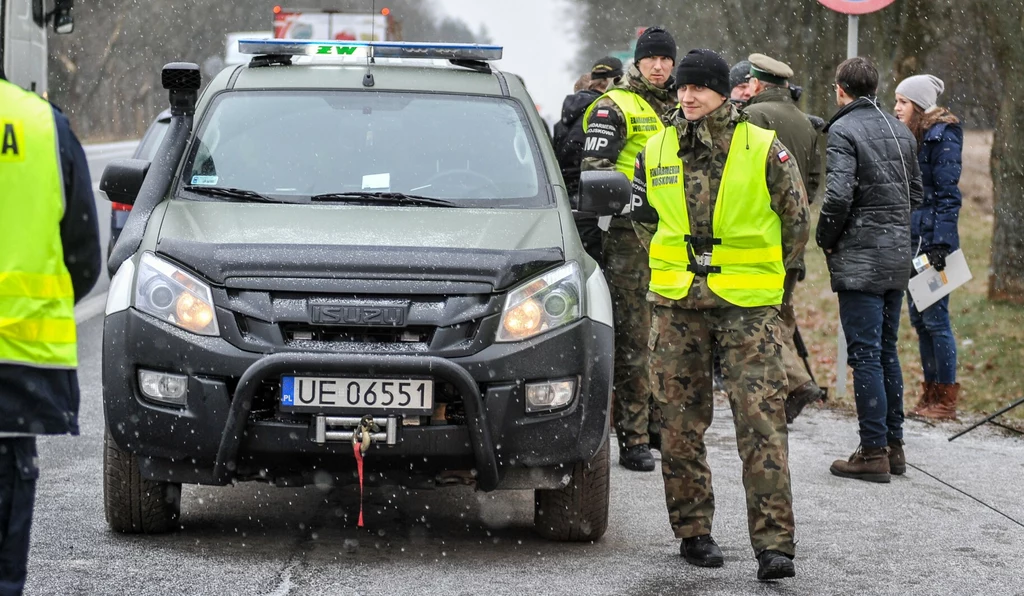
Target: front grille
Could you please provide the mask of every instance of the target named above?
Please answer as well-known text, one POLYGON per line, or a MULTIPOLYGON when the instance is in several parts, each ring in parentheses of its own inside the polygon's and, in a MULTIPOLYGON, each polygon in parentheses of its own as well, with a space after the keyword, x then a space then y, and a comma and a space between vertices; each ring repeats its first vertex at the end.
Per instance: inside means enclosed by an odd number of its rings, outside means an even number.
POLYGON ((429 345, 433 337, 435 328, 422 326, 416 327, 356 327, 322 326, 299 323, 283 323, 281 327, 281 332, 287 346, 305 342, 328 343, 396 344, 420 344, 429 345))

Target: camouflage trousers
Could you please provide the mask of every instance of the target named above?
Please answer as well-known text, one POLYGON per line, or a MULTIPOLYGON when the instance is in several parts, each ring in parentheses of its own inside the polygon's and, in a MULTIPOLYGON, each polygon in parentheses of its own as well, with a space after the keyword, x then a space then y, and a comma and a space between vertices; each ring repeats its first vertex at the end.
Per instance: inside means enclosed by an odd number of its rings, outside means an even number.
POLYGON ((797 326, 796 312, 793 303, 793 297, 797 282, 797 271, 789 271, 786 277, 784 297, 781 307, 781 317, 780 324, 783 342, 782 351, 784 367, 788 381, 788 392, 792 392, 803 385, 812 381, 811 377, 795 346, 794 337, 797 326))
POLYGON ((650 331, 650 305, 646 299, 650 278, 648 257, 629 221, 623 218, 614 218, 603 239, 604 269, 612 297, 615 340, 612 417, 620 445, 627 447, 650 442, 650 433, 660 432, 659 414, 652 410, 652 400, 647 369, 647 344, 650 331))
POLYGON ((704 437, 714 413, 712 382, 712 345, 717 345, 734 420, 747 506, 748 529, 755 554, 768 549, 794 554, 794 521, 788 460, 788 435, 784 406, 787 384, 782 362, 778 308, 772 307, 747 308, 735 307, 699 310, 654 306, 649 344, 651 386, 662 417, 662 467, 669 518, 676 537, 687 538, 711 533, 715 502, 704 437))

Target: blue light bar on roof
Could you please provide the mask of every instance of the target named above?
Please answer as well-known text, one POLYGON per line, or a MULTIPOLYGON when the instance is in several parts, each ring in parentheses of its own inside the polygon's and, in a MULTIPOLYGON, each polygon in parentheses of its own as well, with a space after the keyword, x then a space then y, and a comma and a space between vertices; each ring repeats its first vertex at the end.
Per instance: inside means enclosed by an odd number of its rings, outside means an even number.
POLYGON ((503 51, 503 47, 493 45, 413 42, 318 41, 314 40, 269 39, 239 40, 239 52, 243 54, 256 55, 283 56, 364 56, 368 54, 373 57, 384 58, 468 60, 485 61, 501 60, 503 51))

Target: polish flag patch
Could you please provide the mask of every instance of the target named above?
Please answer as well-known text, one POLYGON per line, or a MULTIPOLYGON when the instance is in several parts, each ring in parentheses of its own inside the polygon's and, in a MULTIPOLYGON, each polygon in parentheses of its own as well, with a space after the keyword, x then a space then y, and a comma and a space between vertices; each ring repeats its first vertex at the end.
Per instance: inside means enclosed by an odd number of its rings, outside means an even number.
POLYGON ((785 163, 786 162, 790 159, 790 154, 786 151, 784 150, 778 153, 778 158, 781 163, 785 163))
POLYGON ((596 112, 596 116, 600 118, 608 118, 610 113, 608 109, 598 109, 596 112))

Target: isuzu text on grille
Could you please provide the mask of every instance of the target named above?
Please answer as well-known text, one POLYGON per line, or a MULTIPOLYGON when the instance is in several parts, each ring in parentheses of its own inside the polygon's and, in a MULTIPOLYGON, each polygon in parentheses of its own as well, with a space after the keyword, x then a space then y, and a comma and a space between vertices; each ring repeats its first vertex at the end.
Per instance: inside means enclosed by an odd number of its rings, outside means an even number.
POLYGON ((343 305, 311 305, 310 310, 310 322, 316 324, 333 324, 399 326, 405 325, 405 307, 378 307, 343 305))

